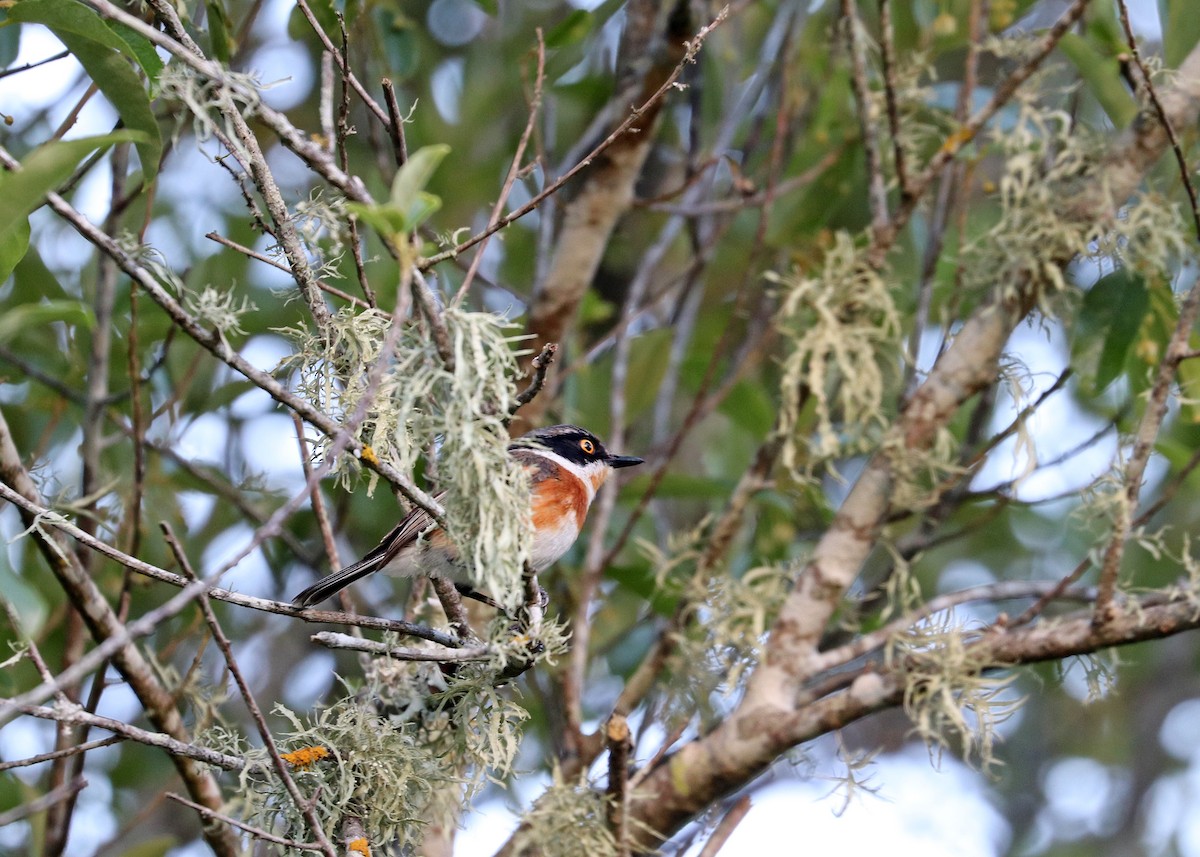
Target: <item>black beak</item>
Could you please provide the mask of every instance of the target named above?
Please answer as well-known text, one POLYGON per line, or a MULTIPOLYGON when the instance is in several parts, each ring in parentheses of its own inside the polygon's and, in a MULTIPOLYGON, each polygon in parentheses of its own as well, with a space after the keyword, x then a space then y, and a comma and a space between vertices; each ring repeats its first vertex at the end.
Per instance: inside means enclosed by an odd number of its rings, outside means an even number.
POLYGON ((628 467, 638 465, 644 462, 643 458, 632 456, 609 456, 607 462, 610 467, 619 468, 628 467))

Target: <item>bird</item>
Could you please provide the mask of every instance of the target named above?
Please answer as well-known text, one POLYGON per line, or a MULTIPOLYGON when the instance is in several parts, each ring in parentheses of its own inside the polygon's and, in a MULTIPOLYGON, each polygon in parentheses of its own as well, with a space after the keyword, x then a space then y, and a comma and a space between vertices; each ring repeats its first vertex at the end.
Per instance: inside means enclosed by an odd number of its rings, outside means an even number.
MULTIPOLYGON (((594 496, 614 470, 644 463, 641 457, 611 454, 594 433, 574 425, 555 425, 534 430, 512 441, 507 453, 523 465, 530 479, 533 537, 530 549, 530 564, 535 571, 542 572, 560 558, 577 539, 594 496)), ((398 576, 411 577, 421 574, 450 579, 462 594, 496 605, 470 588, 471 570, 461 560, 458 550, 425 509, 414 508, 362 559, 323 578, 294 597, 292 605, 302 609, 323 601, 357 580, 381 570, 398 576)), ((444 491, 435 497, 440 501, 445 495, 444 491)))

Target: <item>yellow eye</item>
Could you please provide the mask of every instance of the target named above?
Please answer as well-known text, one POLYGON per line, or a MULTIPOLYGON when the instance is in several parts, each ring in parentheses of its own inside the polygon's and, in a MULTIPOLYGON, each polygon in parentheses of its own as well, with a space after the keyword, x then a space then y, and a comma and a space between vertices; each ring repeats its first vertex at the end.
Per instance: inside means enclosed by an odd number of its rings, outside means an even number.
POLYGON ((595 450, 595 445, 590 439, 584 439, 580 441, 580 448, 588 455, 594 454, 595 450))

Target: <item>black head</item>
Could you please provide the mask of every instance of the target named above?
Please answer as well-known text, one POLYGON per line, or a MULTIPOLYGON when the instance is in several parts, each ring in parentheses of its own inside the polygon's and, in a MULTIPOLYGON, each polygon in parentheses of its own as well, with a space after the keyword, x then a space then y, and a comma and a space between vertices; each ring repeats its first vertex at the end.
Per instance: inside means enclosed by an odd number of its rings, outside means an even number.
POLYGON ((644 462, 640 457, 613 455, 609 453, 600 439, 587 430, 571 425, 555 425, 531 431, 515 441, 513 446, 540 447, 555 453, 565 459, 582 467, 595 463, 602 463, 614 468, 630 467, 644 462))

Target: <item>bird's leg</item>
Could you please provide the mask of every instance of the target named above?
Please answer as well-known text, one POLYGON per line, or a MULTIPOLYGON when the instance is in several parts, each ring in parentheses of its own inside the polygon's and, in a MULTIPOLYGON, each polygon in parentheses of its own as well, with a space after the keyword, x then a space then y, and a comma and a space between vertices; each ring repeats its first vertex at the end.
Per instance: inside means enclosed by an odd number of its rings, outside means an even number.
POLYGON ((460 595, 466 598, 478 601, 492 607, 504 615, 508 615, 502 606, 492 598, 476 590, 468 584, 460 583, 455 583, 454 586, 460 595))

